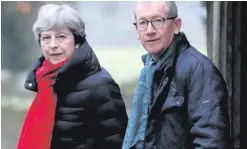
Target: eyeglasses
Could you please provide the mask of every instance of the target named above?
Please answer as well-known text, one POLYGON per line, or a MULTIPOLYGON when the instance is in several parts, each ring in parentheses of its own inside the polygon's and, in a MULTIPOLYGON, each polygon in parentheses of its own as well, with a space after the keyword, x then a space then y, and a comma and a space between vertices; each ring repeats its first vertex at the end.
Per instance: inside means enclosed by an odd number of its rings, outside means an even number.
POLYGON ((151 22, 152 26, 157 29, 158 28, 164 27, 163 26, 166 20, 174 19, 177 17, 170 17, 168 18, 155 18, 150 21, 146 20, 141 20, 137 22, 133 23, 133 25, 135 25, 139 30, 143 30, 142 31, 147 29, 149 22, 151 22))

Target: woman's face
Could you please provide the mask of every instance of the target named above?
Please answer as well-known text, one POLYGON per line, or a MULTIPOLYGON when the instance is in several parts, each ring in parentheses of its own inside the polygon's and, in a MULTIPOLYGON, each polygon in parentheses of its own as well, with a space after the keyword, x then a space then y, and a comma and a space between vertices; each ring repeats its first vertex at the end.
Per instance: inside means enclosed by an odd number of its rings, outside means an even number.
POLYGON ((75 50, 75 41, 73 33, 68 29, 63 29, 65 30, 53 30, 45 31, 41 33, 40 38, 41 49, 43 54, 45 58, 55 65, 56 64, 70 58, 75 50))

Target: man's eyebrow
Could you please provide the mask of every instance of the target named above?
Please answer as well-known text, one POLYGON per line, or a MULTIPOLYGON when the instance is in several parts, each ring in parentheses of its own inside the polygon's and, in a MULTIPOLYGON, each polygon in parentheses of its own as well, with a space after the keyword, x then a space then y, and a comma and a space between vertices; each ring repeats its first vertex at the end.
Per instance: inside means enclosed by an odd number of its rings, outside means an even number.
MULTIPOLYGON (((151 17, 151 19, 158 18, 167 18, 159 15, 155 15, 151 17)), ((149 20, 144 17, 141 17, 137 19, 137 21, 140 20, 149 20)))
POLYGON ((154 15, 152 18, 152 19, 155 18, 165 18, 165 17, 158 15, 154 15))
POLYGON ((136 19, 137 21, 140 20, 145 20, 144 17, 141 17, 136 19))

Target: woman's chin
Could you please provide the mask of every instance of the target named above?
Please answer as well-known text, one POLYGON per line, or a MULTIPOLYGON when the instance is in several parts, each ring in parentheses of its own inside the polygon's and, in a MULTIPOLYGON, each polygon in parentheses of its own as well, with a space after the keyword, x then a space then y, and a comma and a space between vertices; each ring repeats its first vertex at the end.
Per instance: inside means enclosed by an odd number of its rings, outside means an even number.
POLYGON ((66 59, 54 59, 49 61, 54 65, 55 65, 65 60, 66 59))

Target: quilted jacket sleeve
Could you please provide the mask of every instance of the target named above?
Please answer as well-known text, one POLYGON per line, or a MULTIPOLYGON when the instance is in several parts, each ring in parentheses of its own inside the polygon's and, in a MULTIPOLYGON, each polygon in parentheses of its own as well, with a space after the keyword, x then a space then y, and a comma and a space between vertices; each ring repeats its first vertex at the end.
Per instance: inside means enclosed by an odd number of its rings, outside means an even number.
POLYGON ((95 112, 95 121, 96 123, 95 130, 97 134, 97 139, 96 146, 98 146, 98 148, 113 149, 121 149, 126 129, 127 125, 128 117, 127 118, 126 108, 120 92, 119 86, 113 81, 106 84, 99 85, 99 86, 94 89, 92 97, 96 107, 95 112))

